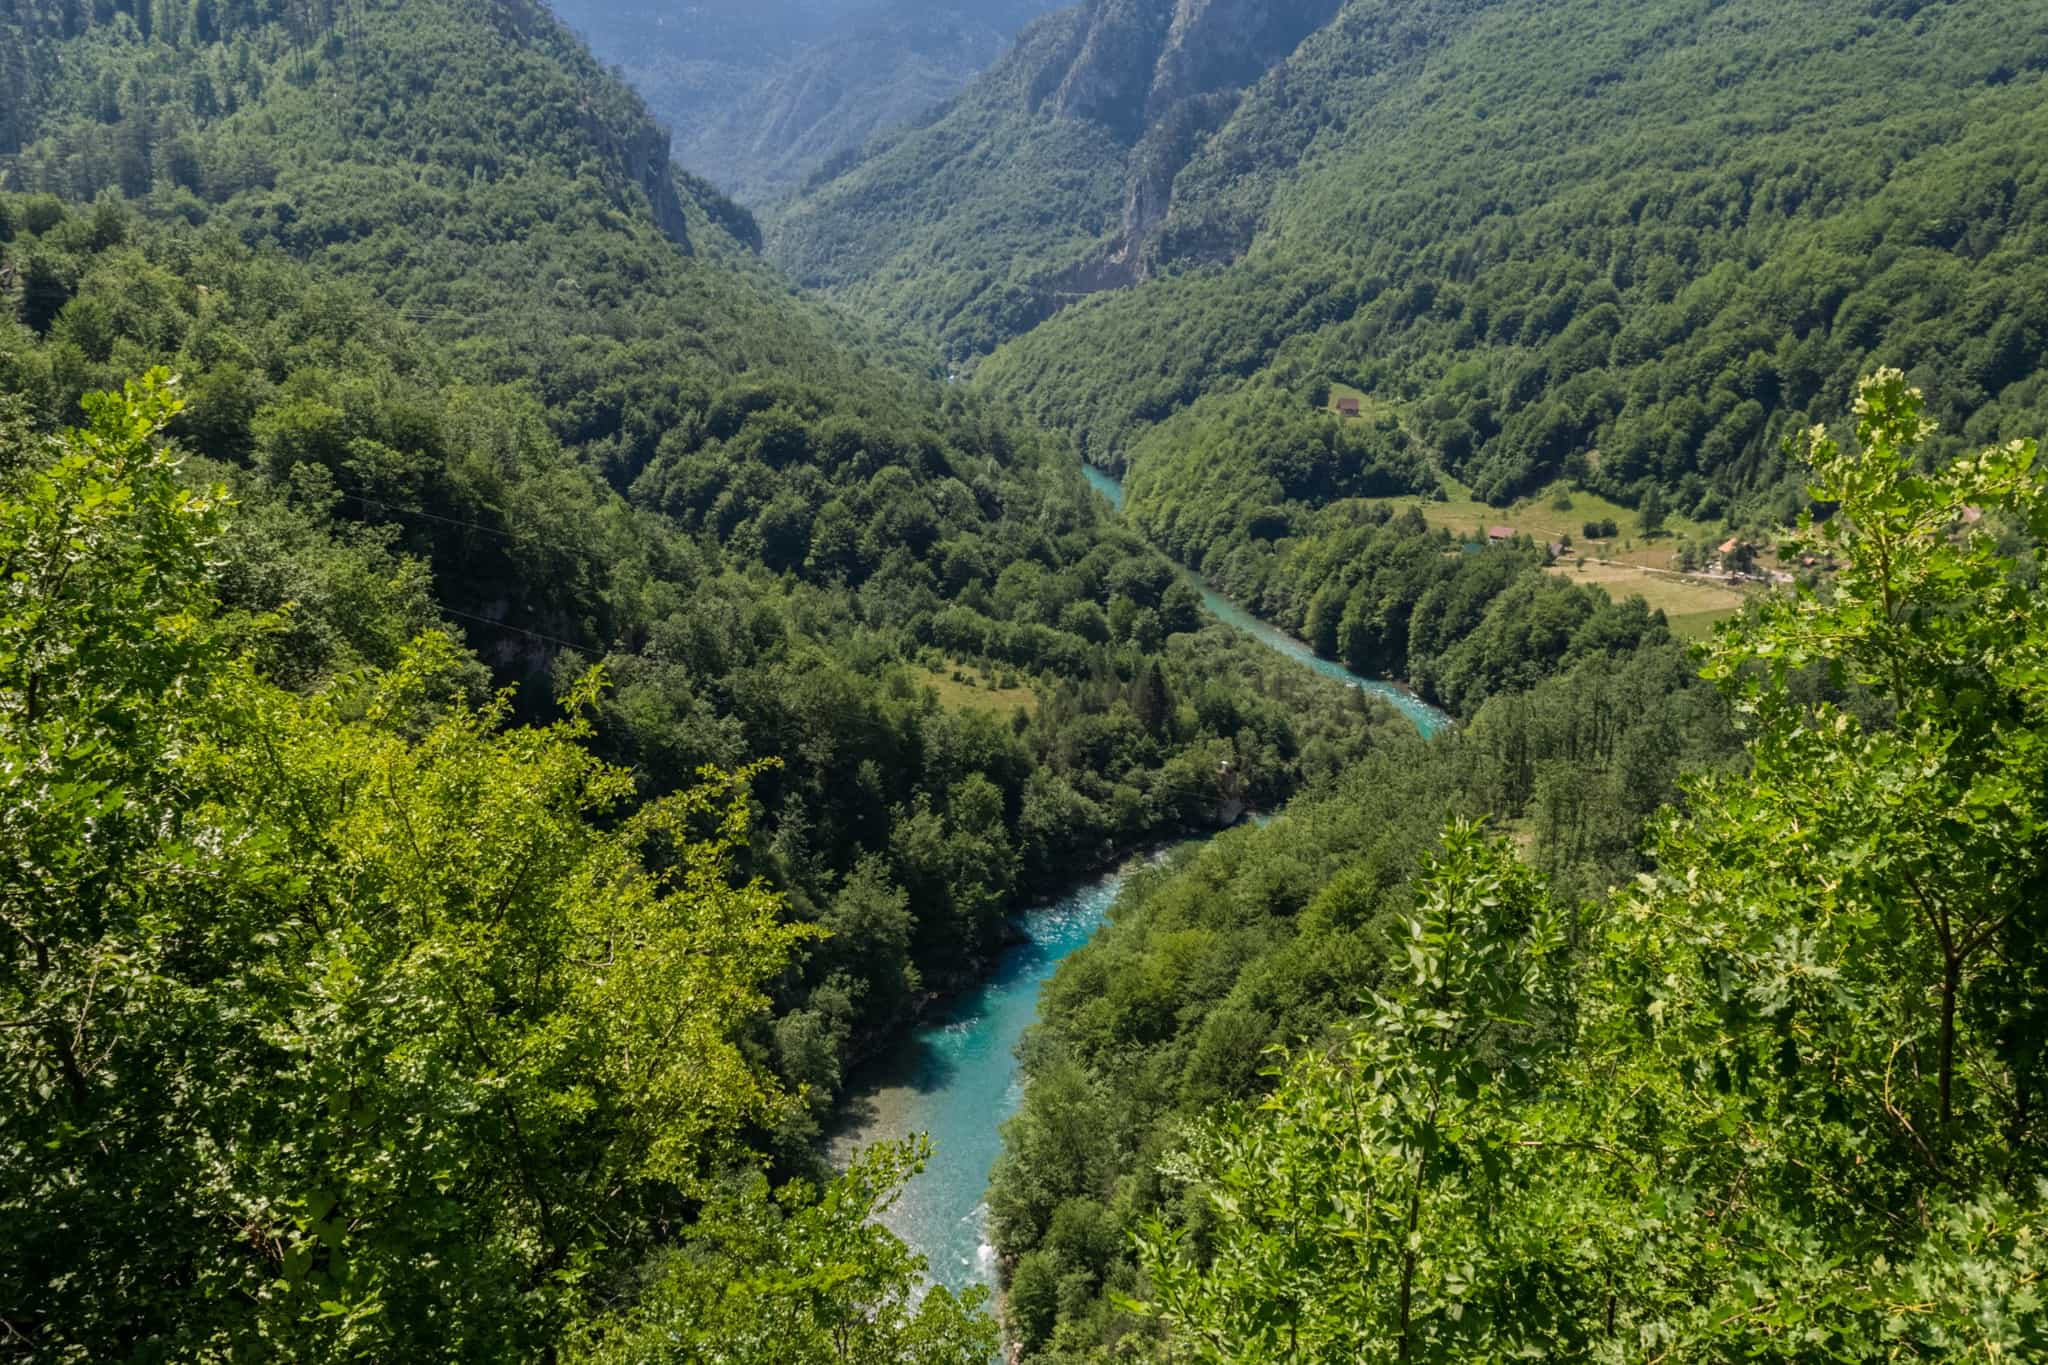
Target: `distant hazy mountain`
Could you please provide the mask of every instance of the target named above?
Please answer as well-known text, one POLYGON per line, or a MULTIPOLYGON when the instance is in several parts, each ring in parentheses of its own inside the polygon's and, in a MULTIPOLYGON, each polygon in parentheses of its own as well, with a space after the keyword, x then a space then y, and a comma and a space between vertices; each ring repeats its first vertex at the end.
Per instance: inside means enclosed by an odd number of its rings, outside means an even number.
POLYGON ((981 0, 977 3, 911 0, 645 0, 619 6, 598 0, 553 0, 557 14, 584 34, 597 55, 617 65, 660 117, 674 128, 677 160, 750 204, 786 195, 835 159, 847 159, 872 136, 914 123, 996 60, 1019 28, 1064 0, 981 0))

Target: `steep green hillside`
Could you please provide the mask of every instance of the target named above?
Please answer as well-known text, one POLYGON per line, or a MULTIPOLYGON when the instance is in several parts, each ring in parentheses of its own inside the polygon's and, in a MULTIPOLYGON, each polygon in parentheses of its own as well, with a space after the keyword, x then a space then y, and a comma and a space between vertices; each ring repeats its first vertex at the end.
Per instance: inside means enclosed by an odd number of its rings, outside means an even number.
MULTIPOLYGON (((1059 446, 1014 433, 968 396, 877 369, 840 344, 840 324, 791 297, 689 197, 663 236, 664 169, 626 178, 645 115, 546 17, 515 5, 451 2, 342 11, 318 34, 256 15, 216 33, 139 28, 128 13, 68 35, 54 22, 31 33, 51 82, 17 173, 80 193, 93 188, 94 151, 145 125, 171 125, 203 173, 188 185, 167 153, 136 213, 106 199, 87 211, 41 195, 0 200, 0 251, 13 278, 0 367, 45 427, 69 420, 82 394, 162 361, 177 365, 195 402, 176 432, 293 516, 399 555, 430 572, 434 598, 535 716, 575 674, 574 659, 606 659, 615 687, 598 709, 595 741, 654 794, 688 785, 700 765, 782 760, 755 788, 768 812, 753 855, 805 919, 857 916, 861 926, 784 983, 777 1063, 828 1103, 845 1060, 889 1033, 932 987, 967 979, 1000 943, 1004 910, 1113 848, 1211 821, 1217 765, 1228 756, 1269 801, 1368 744, 1366 711, 1202 624, 1194 594, 1130 534, 1106 527, 1059 446), (166 102, 208 71, 247 64, 243 85, 206 118, 166 102), (90 122, 78 102, 101 83, 124 93, 113 123, 90 122), (941 707, 970 673, 1008 701, 941 707), (211 178, 214 165, 261 167, 255 180, 211 178)), ((309 632, 338 641, 298 663, 303 678, 391 656, 391 633, 348 600, 326 608, 319 574, 306 587, 309 632)), ((259 606, 291 601, 294 575, 257 575, 259 606)))
POLYGON ((989 1194, 995 1242, 1012 1261, 1007 1296, 1012 1328, 1037 1360, 1078 1361, 1123 1336, 1142 1341, 1145 1328, 1114 1303, 1142 1291, 1132 1237, 1155 1215, 1204 1226, 1175 1181, 1170 1160, 1217 1110, 1266 1090, 1267 1051, 1339 1034, 1372 991, 1386 987, 1417 870, 1450 819, 1485 815, 1523 832, 1532 856, 1565 895, 1598 891, 1643 869, 1637 854, 1641 822, 1675 794, 1675 773, 1728 763, 1735 743, 1724 713, 1669 644, 1578 668, 1526 693, 1489 705, 1458 739, 1376 752, 1327 788, 1298 799, 1271 827, 1228 834, 1129 885, 1106 932, 1063 967, 1042 998, 1041 1022, 1023 1048, 1030 1083, 989 1194))
MULTIPOLYGON (((268 973, 264 1010, 298 1010, 321 977, 298 938, 213 965, 102 894, 111 878, 157 894, 145 841, 27 901, 15 870, 67 855, 116 769, 160 794, 158 827, 216 808, 261 849, 249 914, 305 915, 376 946, 355 957, 400 1001, 413 959, 377 896, 306 908, 334 860, 327 822, 459 821, 483 779, 532 754, 566 785, 505 792, 508 849, 537 802, 604 826, 639 820, 647 875, 659 879, 704 819, 657 831, 665 796, 692 788, 705 764, 747 774, 714 880, 762 878, 782 949, 733 979, 733 1008, 706 1025, 744 1060, 744 1073, 661 1079, 669 1103, 720 1115, 709 1180, 752 1147, 797 1168, 849 1062, 901 1027, 933 990, 970 978, 1003 940, 1005 910, 1125 845, 1213 825, 1225 759, 1270 803, 1361 753, 1390 718, 1217 630, 1157 552, 1103 522, 1064 448, 1012 430, 969 395, 887 372, 855 353, 848 325, 797 300, 726 230, 746 223, 711 193, 670 179, 642 109, 545 16, 517 5, 453 1, 315 11, 11 11, 8 51, 30 53, 35 89, 14 91, 8 175, 46 192, 0 195, 0 422, 10 574, 0 724, 7 754, 43 753, 57 702, 37 678, 72 593, 126 593, 128 537, 83 541, 75 574, 41 518, 90 518, 139 498, 190 508, 177 484, 224 481, 239 507, 175 564, 175 597, 118 627, 175 636, 190 621, 223 623, 193 682, 275 719, 245 725, 168 694, 162 754, 94 708, 136 686, 121 656, 81 658, 63 714, 113 737, 48 759, 64 776, 55 806, 8 802, 6 916, 80 911, 9 937, 0 1007, 29 1064, 61 1079, 7 1111, 8 1134, 80 1132, 77 1150, 5 1147, 7 1324, 56 1356, 274 1348, 292 1354, 541 1354, 576 1320, 636 1295, 646 1252, 674 1241, 699 1192, 677 1163, 601 1233, 585 1181, 612 1182, 612 1082, 569 1093, 535 1073, 475 1175, 420 1165, 352 1176, 370 1222, 341 1224, 291 1160, 239 1159, 198 1199, 205 1147, 247 1087, 285 1083, 271 1042, 124 1025, 137 997, 93 985, 95 961, 147 961, 148 999, 181 992, 197 1020, 233 1006, 235 971, 268 973), (52 1018, 109 1047, 189 1047, 208 1077, 72 1087, 52 1018), (90 394, 161 363, 178 372, 177 394, 139 417, 99 401, 109 431, 48 444, 90 394), (99 1196, 148 1184, 180 1212, 138 1235, 46 1193, 52 1180, 99 1196), (355 799, 419 743, 448 753, 448 787, 369 813, 355 799), (276 786, 226 791, 175 774, 195 725, 236 735, 220 764, 276 786), (575 1172, 546 1155, 577 1096, 601 1096, 575 1172), (189 1123, 195 1141, 121 1171, 138 1125, 189 1123), (188 465, 128 488, 159 427, 188 465), (243 1291, 280 1275, 337 1318, 243 1291), (423 1183, 455 1207, 504 1215, 488 1226, 404 1200, 423 1183), (207 1283, 204 1305, 133 1287, 207 1283), (577 719, 547 742, 510 721, 577 719), (518 685, 510 702, 476 709, 491 680, 518 685)), ((478 952, 515 928, 474 926, 456 861, 423 844, 388 875, 412 882, 424 953, 445 951, 437 924, 478 952)), ((743 1204, 717 1227, 843 1239, 891 1183, 878 1175, 805 1221, 806 1202, 743 1204)), ((598 1028, 602 1006, 559 1015, 485 954, 449 979, 538 1031, 598 1028)), ((456 1039, 425 1062, 446 1072, 452 1126, 494 1081, 490 1060, 456 1039)), ((539 896, 537 934, 583 873, 522 883, 508 854, 508 904, 539 896)), ((879 1246, 862 1257, 872 1307, 914 1281, 914 1268, 879 1246)), ((718 1286, 762 1269, 713 1235, 678 1267, 725 1255, 718 1286)), ((672 1285, 659 1305, 722 1340, 708 1307, 672 1285)), ((401 1009, 363 1045, 380 1058, 408 1029, 401 1009)), ((345 1106, 326 1142, 365 1142, 345 1106)), ((228 877, 204 843, 186 861, 228 877)))
POLYGON ((950 1365, 986 1360, 996 1333, 971 1300, 917 1293, 920 1263, 867 1219, 921 1158, 911 1145, 880 1149, 822 1189, 794 1184, 769 1204, 752 1144, 802 1105, 764 1064, 770 989, 816 933, 744 867, 754 773, 702 771, 691 791, 640 801, 634 776, 588 750, 601 670, 583 675, 554 725, 513 725, 507 696, 482 696, 473 662, 432 628, 405 643, 405 588, 380 595, 375 537, 328 546, 300 508, 250 508, 195 473, 165 436, 186 410, 162 369, 86 402, 84 427, 36 437, 12 395, 0 395, 0 1055, 0 1315, 13 1359, 536 1359, 641 1338, 632 1358, 652 1361, 681 1330, 817 1355, 846 1342, 849 1315, 879 1359, 908 1343, 950 1365), (293 607, 262 595, 294 580, 399 639, 388 661, 307 680, 293 607), (727 1301, 728 1286, 775 1277, 782 1248, 833 1271, 810 1296, 727 1301), (635 1319, 643 1302, 663 1330, 650 1340, 635 1319))
POLYGON ((667 141, 640 104, 541 9, 513 0, 460 0, 423 6, 350 2, 321 9, 184 11, 145 32, 126 6, 74 33, 35 10, 8 22, 43 78, 24 105, 23 147, 4 158, 12 184, 83 201, 110 187, 195 221, 212 219, 368 285, 445 344, 474 378, 531 382, 560 434, 629 479, 651 454, 655 439, 732 372, 788 365, 823 379, 852 373, 835 327, 787 299, 785 286, 752 264, 731 234, 749 235, 751 221, 710 190, 671 171, 667 141))
MULTIPOLYGON (((1028 331, 980 368, 980 381, 1042 423, 1074 433, 1097 463, 1137 464, 1144 435, 1166 417, 1262 376, 1311 407, 1334 382, 1390 403, 1446 472, 1498 503, 1566 477, 1631 504, 1652 484, 1684 515, 1778 517, 1793 494, 1777 449, 1794 427, 1844 415, 1855 375, 1889 362, 1925 381, 1953 442, 2019 434, 2043 416, 2038 376, 2048 325, 2039 261, 2045 199, 2039 169, 2048 8, 1967 0, 1925 5, 1836 0, 1799 8, 1671 0, 1617 9, 1580 0, 1509 6, 1477 0, 1398 0, 1298 15, 1267 50, 1215 19, 1228 6, 1093 6, 1049 20, 931 127, 888 140, 776 219, 770 250, 803 280, 936 335, 957 359, 1028 331), (1191 103, 1171 98, 1168 76, 1226 52, 1273 67, 1241 92, 1226 81, 1191 103)), ((1247 419, 1212 405, 1194 425, 1247 419)), ((1186 424, 1157 443, 1185 446, 1186 424)))
POLYGON ((831 290, 855 309, 924 329, 956 359, 979 355, 1089 292, 1126 285, 1149 272, 1156 233, 1176 175, 1235 108, 1247 86, 1338 8, 1335 0, 1093 0, 1032 25, 1007 57, 927 125, 882 139, 853 164, 809 186, 796 201, 773 211, 768 253, 802 283, 831 290))
POLYGON ((1000 0, 960 6, 937 0, 817 0, 801 5, 740 0, 694 5, 621 5, 590 0, 554 0, 553 8, 640 91, 657 117, 676 131, 676 160, 752 205, 790 194, 829 163, 851 156, 873 137, 916 123, 997 59, 1020 27, 1058 5, 1058 0, 1000 0))
MULTIPOLYGON (((1355 6, 1253 93, 1180 186, 1166 241, 1248 240, 1237 264, 1190 272, 1073 310, 988 363, 983 381, 1042 420, 1075 431, 1096 461, 1141 463, 1152 424, 1262 375, 1308 404, 1339 382, 1393 405, 1448 472, 1500 502, 1564 476, 1631 503, 1654 484, 1683 512, 1718 520, 1745 500, 1776 515, 1791 489, 1777 451, 1788 430, 1845 414, 1855 374, 1881 362, 1904 367, 1938 396, 1949 449, 2037 429, 2044 414, 2039 362, 2048 339, 2048 285, 2038 268, 2048 197, 2032 148, 2042 139, 2048 9, 2036 4, 1867 5, 1843 0, 1789 11, 1756 3, 1480 7, 1411 59, 1378 73, 1356 71, 1355 6), (1261 162, 1247 148, 1295 149, 1261 162)), ((1226 420, 1214 398, 1189 423, 1226 420)), ((1187 425, 1157 445, 1185 443, 1187 425)))

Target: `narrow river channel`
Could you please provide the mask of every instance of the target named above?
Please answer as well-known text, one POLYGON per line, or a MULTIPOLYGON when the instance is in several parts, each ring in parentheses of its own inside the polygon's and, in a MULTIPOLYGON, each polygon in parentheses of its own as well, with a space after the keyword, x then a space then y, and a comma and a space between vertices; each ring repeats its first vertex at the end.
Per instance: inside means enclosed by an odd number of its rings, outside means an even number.
MULTIPOLYGON (((955 1290, 994 1283, 994 1255, 988 1243, 984 1197, 990 1172, 1001 1147, 1000 1128, 1022 1103, 1022 1080, 1014 1049, 1035 1017, 1039 992, 1065 957, 1087 943, 1102 924, 1122 884, 1121 872, 1082 885, 1054 904, 1026 913, 1022 924, 1030 942, 1006 952, 995 974, 869 1069, 850 1101, 850 1120, 832 1142, 831 1157, 840 1166, 863 1145, 925 1132, 932 1138, 934 1158, 883 1221, 927 1260, 930 1278, 955 1290)), ((1367 690, 1396 706, 1427 737, 1452 723, 1449 718, 1398 686, 1357 676, 1221 596, 1191 573, 1186 575, 1215 617, 1319 673, 1367 690)), ((1090 483, 1120 511, 1123 491, 1115 479, 1091 467, 1086 470, 1090 483)))
MULTIPOLYGON (((1263 621, 1219 593, 1192 571, 1180 568, 1181 576, 1200 592, 1206 609, 1220 620, 1324 676, 1355 686, 1390 703, 1408 717, 1427 738, 1452 723, 1449 717, 1400 686, 1353 673, 1339 663, 1319 657, 1307 644, 1263 621)), ((1119 480, 1090 464, 1083 467, 1089 484, 1120 512, 1123 505, 1123 491, 1119 480)))

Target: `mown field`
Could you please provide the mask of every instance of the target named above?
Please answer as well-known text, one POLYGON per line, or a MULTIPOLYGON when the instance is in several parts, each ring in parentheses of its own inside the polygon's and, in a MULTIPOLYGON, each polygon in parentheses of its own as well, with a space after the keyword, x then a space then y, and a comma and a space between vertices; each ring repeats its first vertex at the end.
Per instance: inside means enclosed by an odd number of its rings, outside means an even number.
POLYGON ((1739 613, 1748 595, 1739 589, 1693 576, 1680 576, 1609 560, 1595 561, 1559 562, 1551 571, 1578 583, 1601 586, 1616 600, 1640 595, 1651 608, 1664 611, 1675 635, 1688 639, 1703 638, 1717 623, 1739 613))
POLYGON ((1445 485, 1451 496, 1446 502, 1417 498, 1398 500, 1419 506, 1427 523, 1472 538, 1483 538, 1489 526, 1511 526, 1516 532, 1544 542, 1568 541, 1583 553, 1590 547, 1583 532, 1587 522, 1614 521, 1618 535, 1592 543, 1598 556, 1650 568, 1673 568, 1681 541, 1721 537, 1720 528, 1669 515, 1660 534, 1645 538, 1637 511, 1582 489, 1574 490, 1561 481, 1505 508, 1491 506, 1471 496, 1469 490, 1446 477, 1445 485))

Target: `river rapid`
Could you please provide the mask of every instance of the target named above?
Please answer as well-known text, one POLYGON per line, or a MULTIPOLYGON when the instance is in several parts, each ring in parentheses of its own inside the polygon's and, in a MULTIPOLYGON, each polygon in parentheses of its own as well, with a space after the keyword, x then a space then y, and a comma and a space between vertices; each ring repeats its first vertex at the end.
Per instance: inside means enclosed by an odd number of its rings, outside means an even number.
MULTIPOLYGON (((1020 921, 1028 941, 1006 952, 993 975, 977 988, 956 998, 936 1017, 863 1073, 829 1153, 840 1167, 862 1146, 928 1132, 935 1150, 928 1168, 911 1182, 882 1222, 927 1259, 929 1278, 956 1291, 994 1285, 996 1269, 987 1231, 985 1193, 1001 1144, 1000 1128, 1021 1106, 1024 1082, 1014 1050, 1036 1015, 1039 992, 1064 958, 1087 943, 1104 921, 1123 883, 1122 871, 1088 881, 1050 905, 1027 912, 1020 921)), ((1306 667, 1374 694, 1403 712, 1426 737, 1451 725, 1450 718, 1397 685, 1357 676, 1218 594, 1192 573, 1182 570, 1213 616, 1306 667)), ((1122 486, 1107 473, 1087 467, 1089 483, 1120 512, 1122 486)))

